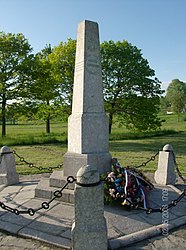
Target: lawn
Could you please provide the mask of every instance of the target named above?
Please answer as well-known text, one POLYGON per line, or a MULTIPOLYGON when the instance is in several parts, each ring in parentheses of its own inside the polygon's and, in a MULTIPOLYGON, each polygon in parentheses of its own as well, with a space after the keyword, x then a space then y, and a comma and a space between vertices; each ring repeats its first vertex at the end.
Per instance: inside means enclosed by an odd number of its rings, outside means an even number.
MULTIPOLYGON (((113 157, 117 157, 122 166, 138 166, 147 161, 158 152, 162 149, 165 144, 172 144, 176 156, 176 160, 181 172, 186 176, 186 147, 185 149, 186 141, 186 114, 182 114, 179 119, 176 115, 165 115, 160 117, 165 120, 162 127, 162 131, 158 133, 136 133, 128 131, 124 128, 118 128, 115 124, 110 137, 109 150, 113 157)), ((46 168, 51 167, 55 167, 59 164, 63 163, 63 156, 67 149, 67 124, 58 122, 58 123, 51 123, 51 134, 47 135, 45 132, 45 124, 42 123, 38 124, 29 124, 7 125, 7 137, 0 140, 0 146, 7 145, 26 161, 35 164, 36 166, 46 168)), ((30 168, 16 156, 17 171, 22 174, 38 173, 38 169, 30 168)), ((153 172, 157 169, 158 155, 155 160, 151 161, 146 165, 140 168, 145 172, 153 172)))
MULTIPOLYGON (((112 153, 112 157, 117 157, 122 166, 138 166, 147 161, 158 152, 163 149, 164 145, 169 144, 173 146, 174 151, 176 155, 176 160, 178 165, 183 174, 186 175, 186 147, 185 149, 186 141, 186 114, 182 114, 179 118, 175 115, 167 115, 161 116, 161 119, 166 121, 163 124, 161 132, 157 133, 149 133, 144 134, 140 133, 133 133, 128 131, 124 129, 118 129, 116 126, 113 130, 111 137, 115 138, 118 137, 123 138, 120 140, 110 140, 110 152, 112 153)), ((158 159, 158 155, 154 161, 150 161, 147 165, 140 168, 145 172, 153 172, 157 169, 158 159)))

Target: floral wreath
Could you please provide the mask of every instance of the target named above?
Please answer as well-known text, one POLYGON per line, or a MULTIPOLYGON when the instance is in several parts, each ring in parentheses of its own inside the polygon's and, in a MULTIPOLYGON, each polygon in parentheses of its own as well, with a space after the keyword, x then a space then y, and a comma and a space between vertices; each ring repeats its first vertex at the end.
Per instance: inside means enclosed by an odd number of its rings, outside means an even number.
POLYGON ((125 168, 120 165, 117 159, 118 158, 113 158, 112 161, 112 172, 108 173, 105 179, 104 190, 105 196, 105 200, 108 204, 109 203, 113 201, 117 201, 121 204, 130 208, 136 208, 140 207, 145 209, 150 208, 150 206, 148 200, 148 195, 149 191, 153 189, 155 187, 153 185, 147 177, 140 171, 134 168, 125 168))

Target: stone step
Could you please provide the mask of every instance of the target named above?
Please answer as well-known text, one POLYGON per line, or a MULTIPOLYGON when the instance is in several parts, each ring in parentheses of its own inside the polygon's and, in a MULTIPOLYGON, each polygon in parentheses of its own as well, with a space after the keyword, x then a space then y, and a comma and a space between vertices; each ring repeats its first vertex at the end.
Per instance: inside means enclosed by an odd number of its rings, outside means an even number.
MULTIPOLYGON (((63 175, 63 171, 59 170, 60 171, 54 171, 51 175, 49 181, 50 188, 51 187, 55 187, 60 188, 64 186, 67 182, 67 176, 65 176, 63 175)), ((74 190, 75 186, 75 182, 73 183, 69 183, 67 187, 65 188, 69 189, 74 190)))
MULTIPOLYGON (((49 178, 47 178, 43 177, 38 184, 35 190, 35 197, 40 198, 46 199, 49 200, 53 198, 55 196, 53 195, 56 190, 59 190, 59 192, 61 188, 52 187, 48 184, 50 183, 49 178)), ((65 188, 62 192, 62 197, 58 198, 56 198, 56 200, 69 203, 74 203, 74 190, 65 188)))

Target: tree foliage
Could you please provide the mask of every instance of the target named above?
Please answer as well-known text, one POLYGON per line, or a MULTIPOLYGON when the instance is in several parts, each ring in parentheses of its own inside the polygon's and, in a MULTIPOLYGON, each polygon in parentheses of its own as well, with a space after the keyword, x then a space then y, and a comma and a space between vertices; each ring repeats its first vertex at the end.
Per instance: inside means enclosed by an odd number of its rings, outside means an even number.
POLYGON ((169 85, 167 89, 166 98, 166 99, 169 103, 171 105, 172 111, 178 114, 183 111, 185 110, 186 98, 186 83, 183 82, 178 79, 174 79, 169 85))
POLYGON ((7 102, 10 101, 21 98, 24 94, 25 89, 24 84, 30 80, 30 75, 33 57, 31 53, 32 49, 27 40, 22 34, 15 34, 0 32, 0 98, 2 114, 2 136, 6 136, 6 110, 7 102))
MULTIPOLYGON (((45 47, 41 52, 34 55, 30 54, 32 50, 28 42, 22 34, 10 34, 0 33, 0 96, 2 111, 2 122, 3 124, 2 135, 6 135, 5 126, 6 117, 5 119, 6 105, 9 100, 18 100, 15 106, 11 105, 8 110, 9 114, 17 111, 17 115, 26 113, 30 118, 34 113, 39 118, 46 121, 46 132, 50 133, 50 119, 60 114, 64 119, 70 114, 72 101, 75 61, 76 41, 71 39, 66 42, 62 42, 57 46, 52 49, 50 45, 45 47)), ((113 116, 117 116, 118 121, 130 129, 135 129, 143 131, 148 130, 154 130, 160 126, 160 121, 157 116, 159 108, 159 97, 162 92, 160 89, 160 83, 155 76, 155 72, 150 67, 147 60, 143 58, 140 50, 126 41, 117 42, 109 41, 101 44, 101 50, 102 70, 105 104, 106 110, 109 114, 110 132, 112 126, 113 116)))
POLYGON ((59 88, 60 88, 59 102, 62 103, 63 106, 67 108, 66 111, 69 115, 71 108, 72 102, 73 86, 74 78, 75 60, 76 44, 76 40, 68 39, 68 41, 66 42, 61 42, 59 45, 55 47, 49 57, 51 62, 53 66, 53 75, 56 81, 60 84, 59 88))
MULTIPOLYGON (((51 118, 55 116, 55 112, 54 104, 59 95, 59 84, 54 77, 53 70, 53 66, 48 56, 52 53, 52 49, 50 45, 46 45, 46 47, 40 52, 35 55, 35 65, 34 70, 32 76, 32 80, 28 87, 27 87, 29 94, 29 100, 33 101, 37 107, 37 109, 36 116, 40 119, 44 120, 46 123, 46 132, 50 134, 50 122, 51 118)), ((26 103, 28 103, 28 100, 26 100, 26 103)))
POLYGON ((37 102, 37 117, 46 121, 46 132, 50 134, 50 120, 54 117, 60 116, 60 119, 65 120, 70 113, 71 109, 72 94, 74 73, 75 61, 75 57, 76 41, 70 39, 65 43, 61 43, 57 46, 52 49, 50 46, 46 46, 41 52, 36 54, 34 80, 29 88, 34 102, 37 102))
POLYGON ((116 42, 110 41, 101 44, 102 67, 102 71, 104 90, 104 95, 106 106, 106 110, 109 114, 109 128, 111 132, 111 129, 114 115, 116 114, 119 119, 119 122, 123 124, 130 129, 136 129, 142 131, 153 130, 159 127, 161 123, 157 116, 159 109, 159 97, 162 93, 160 87, 160 83, 156 77, 154 70, 150 68, 147 60, 143 58, 140 50, 126 41, 120 41, 116 42))

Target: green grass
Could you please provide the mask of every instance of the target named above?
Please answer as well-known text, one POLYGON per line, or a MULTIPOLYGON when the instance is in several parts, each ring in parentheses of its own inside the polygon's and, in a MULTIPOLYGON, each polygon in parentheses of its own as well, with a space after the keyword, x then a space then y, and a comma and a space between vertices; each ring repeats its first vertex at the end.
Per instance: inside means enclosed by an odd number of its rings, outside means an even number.
MULTIPOLYGON (((133 140, 128 140, 110 141, 110 149, 112 156, 118 158, 122 166, 136 166, 140 165, 145 162, 153 156, 158 152, 163 149, 164 145, 169 144, 173 146, 174 151, 176 155, 177 163, 181 168, 179 169, 186 173, 186 153, 185 146, 186 136, 186 132, 179 133, 172 135, 168 136, 168 135, 160 137, 156 137, 143 139, 133 140)), ((142 167, 143 171, 148 172, 154 172, 157 167, 158 157, 156 157, 156 160, 149 163, 144 167, 142 167)))
POLYGON ((47 168, 50 167, 55 167, 59 165, 59 164, 63 164, 63 156, 67 150, 66 145, 60 144, 46 144, 41 145, 23 146, 14 146, 10 148, 15 151, 17 155, 21 157, 22 159, 21 161, 20 158, 15 155, 17 171, 21 174, 32 174, 37 173, 48 172, 47 169, 42 171, 41 171, 36 168, 30 168, 28 164, 24 163, 26 162, 34 164, 37 167, 47 168))
POLYGON ((59 143, 66 143, 67 139, 67 124, 59 123, 52 123, 51 126, 51 133, 49 134, 45 133, 45 125, 46 124, 42 123, 41 124, 37 124, 13 125, 7 125, 7 135, 5 138, 1 138, 0 145, 0 146, 5 145, 9 146, 20 145, 30 145, 38 144, 59 143))
MULTIPOLYGON (((137 133, 131 132, 124 128, 119 128, 114 124, 110 139, 109 150, 113 157, 117 157, 122 166, 137 166, 145 162, 162 149, 165 144, 171 144, 175 152, 178 166, 180 166, 180 171, 186 176, 186 150, 185 146, 186 138, 186 114, 182 114, 179 118, 175 115, 164 115, 159 117, 165 121, 162 126, 162 130, 158 132, 148 133, 137 133)), ((7 134, 6 138, 2 138, 0 142, 0 146, 7 145, 27 161, 33 163, 39 167, 41 166, 45 168, 52 166, 56 166, 63 162, 63 155, 67 150, 67 124, 61 123, 51 123, 51 134, 47 135, 45 132, 45 124, 7 125, 7 134)), ((39 171, 28 167, 16 157, 16 163, 18 172, 23 174, 34 173, 38 173, 39 171)), ((157 169, 158 155, 155 160, 150 162, 141 169, 145 172, 153 172, 157 169)))
MULTIPOLYGON (((185 146, 186 138, 186 114, 181 114, 178 121, 178 115, 163 115, 159 117, 164 120, 163 125, 161 131, 155 132, 144 133, 140 133, 130 132, 125 129, 114 127, 112 133, 110 143, 110 151, 113 157, 117 157, 122 166, 136 166, 140 165, 150 159, 154 155, 158 152, 163 149, 164 145, 169 144, 173 146, 174 151, 176 155, 176 160, 179 167, 182 173, 186 176, 186 150, 185 146)), ((140 168, 145 172, 153 172, 157 169, 158 159, 158 155, 155 160, 150 162, 145 166, 140 168)))

